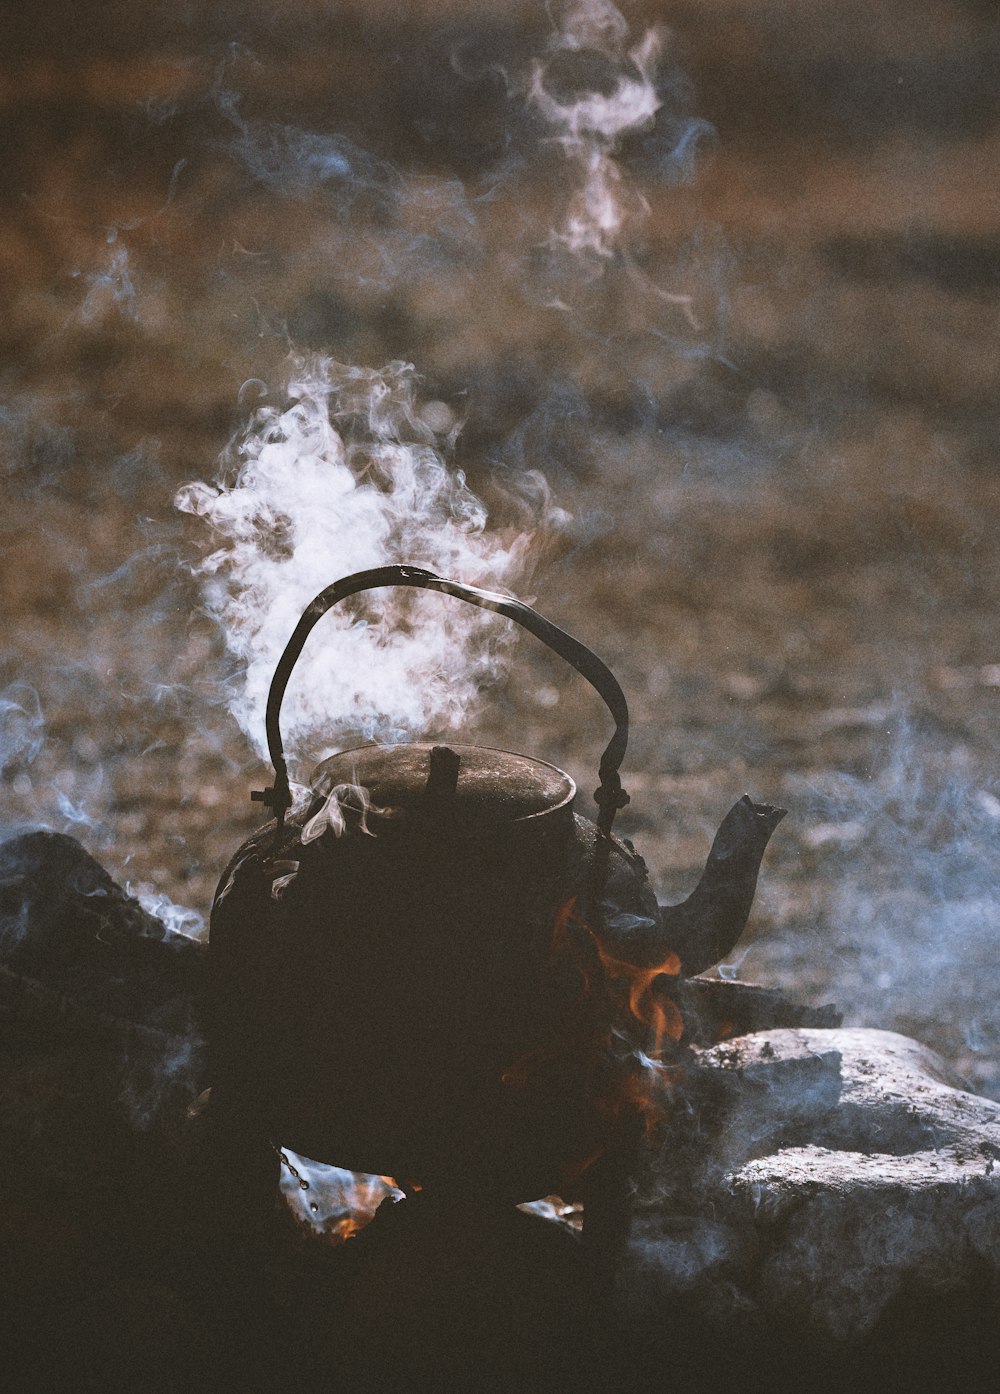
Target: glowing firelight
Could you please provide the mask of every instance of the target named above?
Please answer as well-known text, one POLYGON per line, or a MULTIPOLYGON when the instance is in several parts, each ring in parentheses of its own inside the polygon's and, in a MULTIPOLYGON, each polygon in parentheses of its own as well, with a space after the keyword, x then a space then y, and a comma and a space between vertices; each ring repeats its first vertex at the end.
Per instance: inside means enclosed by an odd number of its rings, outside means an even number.
MULTIPOLYGON (((572 928, 584 931, 595 948, 606 981, 624 987, 627 993, 627 1004, 630 1017, 647 1028, 650 1034, 649 1048, 644 1054, 654 1058, 662 1052, 666 1042, 677 1044, 684 1034, 684 1023, 679 1009, 672 999, 655 991, 658 979, 679 977, 682 965, 679 956, 672 951, 667 953, 661 962, 652 967, 640 967, 619 959, 608 951, 600 936, 577 912, 577 897, 573 897, 562 905, 557 912, 554 924, 554 943, 564 949, 570 942, 568 931, 572 928)), ((585 967, 581 964, 581 971, 584 975, 585 991, 589 990, 585 967)))

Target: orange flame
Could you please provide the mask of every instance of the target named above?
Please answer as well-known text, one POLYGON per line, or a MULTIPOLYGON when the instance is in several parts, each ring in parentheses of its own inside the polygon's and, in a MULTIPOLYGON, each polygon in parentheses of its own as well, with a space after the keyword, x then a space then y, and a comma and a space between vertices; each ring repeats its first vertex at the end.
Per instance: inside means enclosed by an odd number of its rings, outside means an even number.
POLYGON ((585 1173, 605 1154, 608 1138, 633 1117, 650 1137, 665 1118, 666 1100, 684 1071, 671 1062, 669 1047, 682 1040, 686 1026, 676 1002, 663 989, 663 979, 678 978, 682 968, 680 957, 672 951, 651 967, 639 967, 610 953, 598 933, 578 911, 578 897, 564 901, 553 915, 551 951, 560 968, 579 973, 580 993, 577 1008, 596 1004, 598 1011, 580 1010, 578 1026, 571 1025, 558 1036, 530 1049, 502 1069, 500 1081, 513 1091, 553 1086, 569 1059, 573 1078, 590 1075, 589 1103, 595 1128, 591 1147, 568 1164, 562 1177, 563 1194, 573 1195, 585 1173), (626 1013, 633 1023, 633 1031, 616 1031, 616 1008, 621 1022, 626 1013), (594 1000, 597 993, 607 998, 607 1008, 594 1000))
MULTIPOLYGON (((553 929, 553 950, 564 950, 571 946, 570 928, 580 929, 589 934, 608 982, 626 985, 628 996, 628 1009, 632 1017, 650 1029, 649 1054, 656 1056, 662 1051, 666 1042, 678 1043, 684 1034, 684 1023, 679 1008, 671 998, 662 996, 655 991, 656 980, 662 977, 678 977, 681 970, 681 959, 671 950, 657 966, 642 968, 618 958, 606 949, 598 933, 576 913, 577 897, 572 897, 557 909, 553 929)), ((585 991, 590 989, 585 967, 581 963, 585 991)))
POLYGON ((595 941, 605 973, 611 981, 627 985, 629 1010, 633 1017, 647 1026, 651 1033, 650 1055, 656 1056, 663 1050, 666 1039, 675 1044, 682 1038, 684 1031, 683 1019, 675 1002, 668 997, 662 998, 654 992, 655 980, 662 976, 676 977, 680 974, 681 962, 677 955, 671 951, 660 964, 650 968, 642 968, 618 959, 606 951, 595 935, 595 941))
POLYGON ((395 1179, 388 1176, 359 1174, 355 1172, 352 1176, 351 1184, 345 1189, 344 1202, 348 1208, 347 1213, 339 1217, 326 1230, 328 1241, 335 1243, 347 1242, 362 1231, 373 1219, 376 1211, 387 1196, 398 1189, 395 1179))

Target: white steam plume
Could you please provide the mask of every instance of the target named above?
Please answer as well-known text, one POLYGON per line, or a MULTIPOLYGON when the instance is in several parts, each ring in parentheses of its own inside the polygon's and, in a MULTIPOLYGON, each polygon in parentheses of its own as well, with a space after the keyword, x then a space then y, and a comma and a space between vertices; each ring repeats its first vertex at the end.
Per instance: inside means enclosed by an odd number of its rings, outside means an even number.
MULTIPOLYGON (((207 599, 244 674, 230 705, 244 732, 263 753, 265 704, 276 663, 304 608, 321 589, 350 572, 407 561, 486 588, 509 590, 526 581, 536 534, 489 531, 485 506, 444 458, 455 436, 454 417, 442 402, 421 403, 414 367, 398 362, 376 371, 319 360, 301 365, 288 390, 290 406, 259 408, 231 449, 234 467, 217 487, 195 482, 179 491, 178 508, 205 517, 221 543, 197 568, 207 579, 207 599)), ((358 609, 339 607, 326 616, 298 662, 282 711, 282 731, 288 749, 308 745, 314 755, 349 731, 392 740, 432 728, 454 728, 467 718, 481 682, 494 675, 506 628, 484 612, 448 598, 381 589, 358 609)), ((544 493, 539 525, 561 521, 544 493)))

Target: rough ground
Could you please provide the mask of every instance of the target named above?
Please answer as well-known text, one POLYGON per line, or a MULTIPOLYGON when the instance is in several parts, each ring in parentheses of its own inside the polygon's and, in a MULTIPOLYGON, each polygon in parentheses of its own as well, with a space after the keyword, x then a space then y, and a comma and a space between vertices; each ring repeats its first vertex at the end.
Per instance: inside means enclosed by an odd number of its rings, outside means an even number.
MULTIPOLYGON (((871 5, 732 0, 621 6, 637 38, 651 21, 670 24, 656 127, 622 141, 619 168, 649 209, 625 230, 622 255, 576 267, 544 257, 545 237, 566 211, 566 168, 520 94, 496 72, 523 73, 550 31, 542 5, 229 3, 203 11, 145 1, 25 10, 10 18, 0 96, 7 142, 0 202, 0 432, 3 440, 2 821, 73 831, 120 877, 204 915, 219 871, 256 818, 246 795, 267 776, 223 706, 232 666, 187 566, 209 546, 205 525, 172 509, 177 486, 211 474, 263 383, 280 399, 290 347, 369 366, 404 357, 465 423, 453 456, 508 529, 525 524, 509 498, 527 470, 540 470, 573 520, 550 544, 527 589, 543 610, 591 643, 617 671, 634 708, 625 826, 669 899, 684 894, 726 809, 744 789, 790 808, 769 852, 741 973, 814 1002, 837 999, 850 1022, 904 1031, 928 1042, 979 1089, 1000 1098, 1000 1012, 995 1001, 1000 784, 997 772, 997 290, 1000 241, 994 174, 1000 137, 993 99, 1000 33, 992 5, 959 0, 871 5), (370 160, 368 181, 348 189, 335 173, 347 140, 370 160), (688 298, 687 309, 649 294, 650 283, 688 298)), ((593 700, 526 644, 468 722, 477 737, 566 765, 588 797, 606 728, 593 700)))

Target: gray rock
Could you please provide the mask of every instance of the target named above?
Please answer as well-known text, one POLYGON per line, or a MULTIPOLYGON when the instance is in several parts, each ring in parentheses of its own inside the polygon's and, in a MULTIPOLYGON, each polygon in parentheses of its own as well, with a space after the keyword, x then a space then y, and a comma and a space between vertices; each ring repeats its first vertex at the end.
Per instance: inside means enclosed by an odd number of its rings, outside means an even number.
POLYGON ((821 1342, 848 1345, 869 1336, 890 1304, 911 1293, 983 1293, 1000 1275, 1000 1104, 972 1095, 932 1051, 896 1033, 865 1029, 778 1029, 735 1039, 702 1051, 683 1093, 683 1112, 634 1227, 633 1250, 637 1262, 675 1293, 695 1295, 704 1309, 729 1309, 769 1325, 794 1326, 821 1342))

